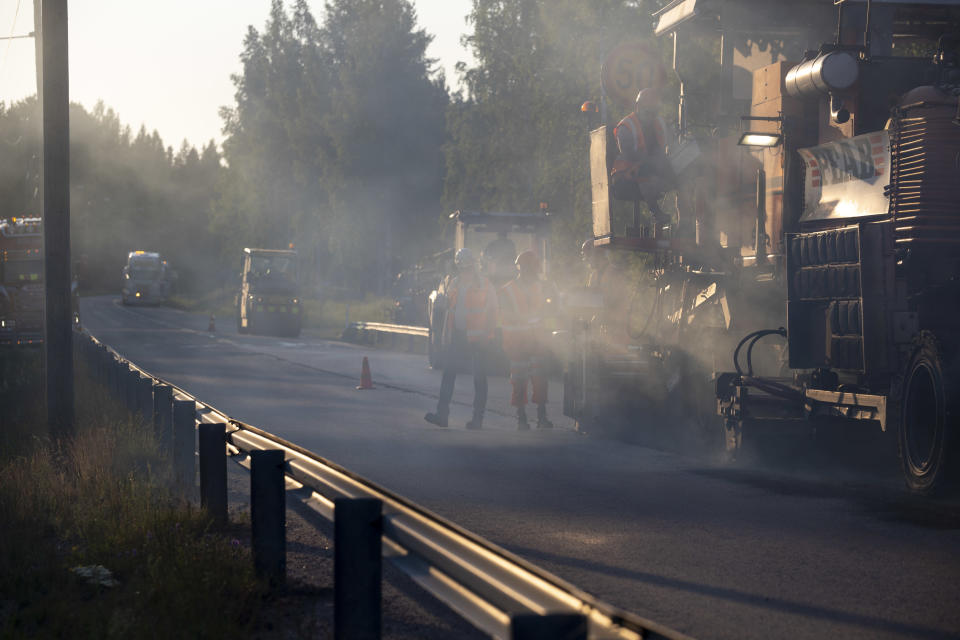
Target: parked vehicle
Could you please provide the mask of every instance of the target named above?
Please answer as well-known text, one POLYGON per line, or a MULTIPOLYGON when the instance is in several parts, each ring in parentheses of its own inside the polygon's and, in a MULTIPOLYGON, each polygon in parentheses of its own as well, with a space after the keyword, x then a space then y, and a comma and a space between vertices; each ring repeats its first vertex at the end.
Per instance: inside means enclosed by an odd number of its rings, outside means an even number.
POLYGON ((40 344, 43 338, 44 278, 42 222, 38 217, 0 219, 0 345, 21 345, 40 344))

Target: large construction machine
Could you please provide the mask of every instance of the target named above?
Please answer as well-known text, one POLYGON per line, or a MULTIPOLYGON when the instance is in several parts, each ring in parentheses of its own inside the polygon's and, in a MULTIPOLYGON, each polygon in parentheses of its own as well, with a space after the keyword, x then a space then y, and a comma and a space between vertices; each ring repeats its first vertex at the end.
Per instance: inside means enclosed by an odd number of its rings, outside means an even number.
POLYGON ((44 276, 42 223, 39 217, 14 217, 9 219, 0 219, 0 345, 22 345, 41 344, 43 335, 44 276))
POLYGON ((957 181, 960 134, 957 106, 959 5, 945 1, 816 0, 776 3, 753 0, 674 0, 656 14, 656 34, 671 35, 679 94, 676 135, 669 143, 676 175, 677 211, 670 224, 644 230, 636 212, 622 233, 607 183, 611 156, 607 126, 591 132, 594 245, 643 252, 652 268, 649 321, 625 345, 603 345, 586 326, 568 369, 568 412, 585 425, 609 423, 610 398, 678 397, 690 423, 734 453, 746 437, 792 424, 815 432, 867 422, 898 440, 904 478, 911 491, 930 493, 946 485, 954 470, 960 396, 957 357, 960 340, 960 185, 957 181), (719 51, 707 97, 682 74, 685 50, 719 51))

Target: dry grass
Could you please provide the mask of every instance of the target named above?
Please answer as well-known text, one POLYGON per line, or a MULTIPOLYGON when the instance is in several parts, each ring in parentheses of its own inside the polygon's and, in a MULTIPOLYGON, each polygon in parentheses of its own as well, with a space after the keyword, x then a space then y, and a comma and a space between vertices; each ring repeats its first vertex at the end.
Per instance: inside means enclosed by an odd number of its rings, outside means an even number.
POLYGON ((248 549, 215 528, 204 513, 175 498, 168 490, 169 464, 157 447, 150 428, 118 408, 99 387, 78 376, 77 433, 71 441, 51 442, 42 435, 43 422, 36 409, 39 392, 38 353, 19 353, 15 362, 5 356, 0 394, 4 412, 0 458, 0 520, 3 540, 0 546, 0 638, 66 637, 129 638, 179 637, 220 638, 251 630, 263 590, 255 578, 248 549), (114 587, 86 579, 71 569, 99 565, 109 570, 114 587))

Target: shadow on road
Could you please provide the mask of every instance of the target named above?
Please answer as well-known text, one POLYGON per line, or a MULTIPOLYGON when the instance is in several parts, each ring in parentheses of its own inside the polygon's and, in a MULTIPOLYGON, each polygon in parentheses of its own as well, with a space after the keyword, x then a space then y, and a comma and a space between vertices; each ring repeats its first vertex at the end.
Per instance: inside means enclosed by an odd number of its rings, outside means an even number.
POLYGON ((937 639, 956 638, 955 633, 929 627, 870 616, 733 589, 667 577, 617 566, 565 556, 535 549, 511 546, 510 551, 536 563, 545 562, 622 578, 658 587, 677 590, 739 604, 774 610, 784 613, 859 627, 866 631, 873 630, 916 638, 937 639))

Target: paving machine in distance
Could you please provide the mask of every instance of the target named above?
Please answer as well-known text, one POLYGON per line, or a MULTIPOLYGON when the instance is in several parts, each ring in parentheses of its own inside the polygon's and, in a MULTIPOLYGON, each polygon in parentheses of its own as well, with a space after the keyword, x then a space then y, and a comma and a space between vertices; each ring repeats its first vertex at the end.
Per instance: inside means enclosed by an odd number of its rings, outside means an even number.
POLYGON ((236 301, 237 332, 294 337, 300 336, 302 324, 302 311, 297 254, 296 250, 277 250, 244 248, 241 255, 241 286, 236 301))
POLYGON ((0 345, 22 345, 41 344, 43 335, 44 275, 42 221, 37 217, 15 218, 0 219, 0 345))
MULTIPOLYGON (((457 211, 450 215, 450 220, 455 221, 455 241, 451 258, 461 248, 469 248, 480 258, 482 271, 497 289, 516 276, 515 261, 519 253, 525 250, 535 250, 541 261, 541 273, 546 273, 549 257, 550 214, 544 209, 536 213, 480 212, 457 211)), ((427 298, 427 315, 429 322, 429 345, 428 354, 430 366, 435 367, 441 365, 443 352, 443 329, 446 317, 447 303, 447 288, 455 273, 447 273, 427 298)), ((448 262, 452 269, 452 258, 448 262)))
POLYGON ((162 304, 169 296, 172 280, 172 273, 167 262, 159 253, 141 250, 129 251, 127 263, 122 269, 121 292, 121 300, 123 305, 140 304, 162 304))

